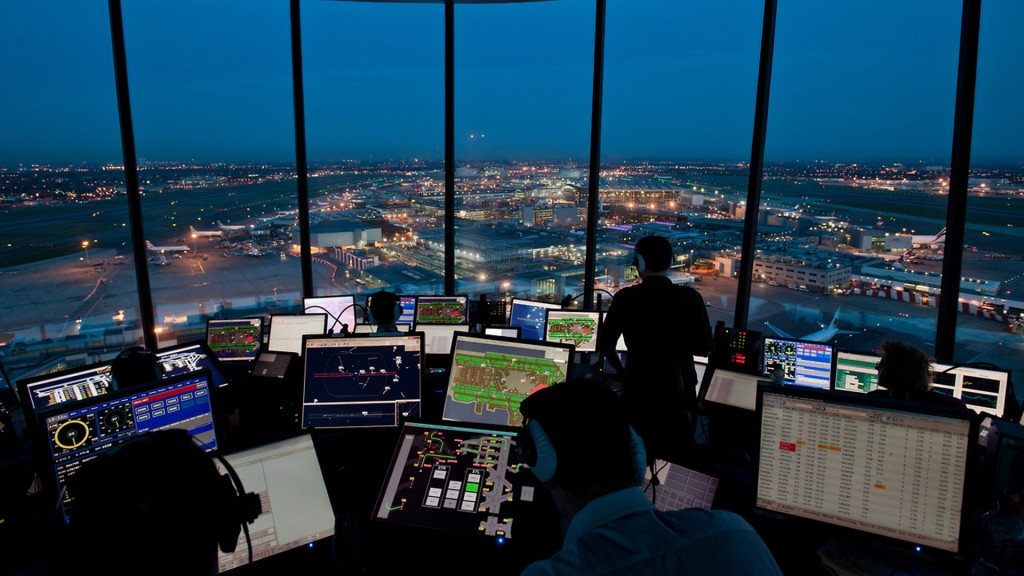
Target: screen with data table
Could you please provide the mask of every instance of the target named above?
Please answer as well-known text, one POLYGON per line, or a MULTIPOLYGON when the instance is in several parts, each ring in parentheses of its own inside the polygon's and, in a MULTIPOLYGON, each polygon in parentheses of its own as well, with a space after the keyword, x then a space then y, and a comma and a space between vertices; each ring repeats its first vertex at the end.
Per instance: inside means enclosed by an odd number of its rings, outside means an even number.
POLYGON ((800 388, 784 390, 763 389, 759 397, 760 432, 755 503, 758 509, 800 517, 936 550, 960 553, 964 520, 964 491, 969 453, 976 428, 968 411, 946 412, 872 397, 800 388))

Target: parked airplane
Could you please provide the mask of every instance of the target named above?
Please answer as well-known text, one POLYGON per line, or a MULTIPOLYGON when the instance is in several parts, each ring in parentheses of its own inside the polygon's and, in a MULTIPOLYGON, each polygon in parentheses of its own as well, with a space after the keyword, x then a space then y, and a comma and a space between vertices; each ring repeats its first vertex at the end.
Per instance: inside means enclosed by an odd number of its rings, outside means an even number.
POLYGON ((219 229, 223 231, 227 231, 242 230, 249 228, 248 226, 242 225, 226 225, 218 221, 216 223, 219 229))
POLYGON ((940 249, 944 248, 946 229, 944 226, 938 233, 933 236, 927 235, 912 235, 911 241, 914 248, 925 248, 940 249))
POLYGON ((180 244, 169 246, 154 246, 148 239, 145 243, 148 250, 160 253, 169 252, 188 252, 192 249, 186 244, 180 244))
POLYGON ((203 231, 197 230, 192 226, 190 226, 190 233, 195 237, 219 237, 223 235, 223 230, 219 230, 203 231))
POLYGON ((819 323, 822 329, 800 337, 795 337, 767 322, 763 324, 779 336, 785 338, 826 343, 831 341, 837 334, 851 334, 856 332, 847 330, 839 330, 838 325, 840 310, 838 307, 828 327, 819 323))

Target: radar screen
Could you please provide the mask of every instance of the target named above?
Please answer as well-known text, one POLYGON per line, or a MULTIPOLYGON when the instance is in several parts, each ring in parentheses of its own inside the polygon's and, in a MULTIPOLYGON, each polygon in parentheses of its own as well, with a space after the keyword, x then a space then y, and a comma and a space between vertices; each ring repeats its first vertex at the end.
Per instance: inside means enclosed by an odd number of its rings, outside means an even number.
POLYGON ((502 539, 512 539, 515 533, 515 517, 523 503, 532 501, 535 488, 523 484, 534 480, 531 474, 523 474, 515 453, 515 433, 511 432, 405 422, 391 464, 374 511, 377 520, 421 527, 476 534, 502 539))
POLYGON ((561 342, 573 344, 576 350, 580 352, 597 352, 597 339, 600 316, 599 312, 559 310, 547 309, 545 340, 549 342, 561 342))
POLYGON ((418 412, 421 392, 423 347, 422 336, 419 332, 389 336, 305 337, 303 355, 305 366, 303 388, 302 426, 307 428, 342 427, 396 426, 402 418, 418 412))

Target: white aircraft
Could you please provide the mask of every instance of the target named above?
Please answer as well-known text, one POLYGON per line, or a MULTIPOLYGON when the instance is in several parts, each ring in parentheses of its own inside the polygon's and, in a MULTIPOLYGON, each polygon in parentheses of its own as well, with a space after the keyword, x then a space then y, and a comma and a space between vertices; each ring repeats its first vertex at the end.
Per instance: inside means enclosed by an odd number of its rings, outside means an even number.
POLYGON ((223 235, 223 230, 219 230, 205 231, 196 230, 193 226, 190 226, 190 232, 192 236, 199 237, 219 237, 223 235))
POLYGON ((226 225, 218 221, 216 223, 219 229, 223 231, 243 230, 248 228, 248 226, 242 225, 226 225))
POLYGON ((940 249, 944 248, 946 229, 944 226, 938 233, 933 236, 927 235, 912 235, 911 241, 914 248, 923 248, 940 249))
POLYGON ((169 252, 188 252, 192 249, 186 244, 179 244, 171 246, 154 246, 148 239, 145 243, 148 250, 160 253, 169 252))
POLYGON ((766 321, 764 325, 783 338, 793 339, 826 343, 831 341, 837 334, 851 334, 856 332, 847 330, 839 330, 838 325, 840 310, 838 307, 830 323, 826 326, 819 323, 822 329, 800 337, 795 337, 778 328, 766 321))

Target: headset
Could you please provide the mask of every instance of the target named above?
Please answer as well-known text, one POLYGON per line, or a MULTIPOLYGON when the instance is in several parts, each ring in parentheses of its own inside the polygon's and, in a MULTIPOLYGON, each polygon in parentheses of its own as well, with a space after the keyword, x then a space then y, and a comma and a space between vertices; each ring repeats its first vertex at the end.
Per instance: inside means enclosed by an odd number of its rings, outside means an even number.
MULTIPOLYGON (((127 522, 126 518, 108 519, 104 515, 117 515, 115 510, 139 511, 141 519, 156 522, 179 522, 166 509, 180 503, 173 501, 176 496, 184 495, 181 506, 198 502, 200 506, 209 505, 211 509, 205 515, 213 520, 212 532, 222 553, 235 552, 240 532, 244 532, 248 549, 249 562, 252 563, 252 548, 248 527, 262 512, 261 500, 255 492, 246 493, 236 472, 220 454, 204 452, 201 442, 184 430, 168 429, 138 435, 115 447, 108 449, 86 464, 75 478, 80 482, 71 516, 71 525, 83 530, 103 529, 127 522), (147 474, 155 476, 162 473, 173 475, 172 479, 161 476, 157 483, 163 482, 163 486, 146 487, 147 474), (214 464, 215 457, 228 473, 221 475, 214 464), (183 486, 169 486, 180 478, 183 486), (158 469, 161 462, 166 462, 166 470, 158 469)), ((193 518, 184 519, 187 524, 196 525, 193 518)))
MULTIPOLYGON (((558 455, 553 443, 543 426, 538 420, 527 418, 523 428, 518 434, 516 440, 516 448, 519 462, 529 468, 539 482, 546 483, 552 481, 556 476, 558 469, 558 455)), ((630 448, 634 477, 634 485, 639 486, 644 482, 647 469, 647 459, 643 441, 633 428, 629 425, 630 448)))
POLYGON ((642 275, 646 270, 646 264, 644 259, 642 255, 637 251, 634 252, 634 257, 632 261, 632 265, 636 268, 639 275, 642 275))
POLYGON ((393 305, 393 318, 391 323, 397 323, 403 312, 400 297, 393 293, 385 291, 381 291, 374 294, 369 295, 367 299, 367 307, 372 325, 381 323, 374 318, 372 312, 375 307, 379 309, 387 306, 387 302, 391 301, 393 305), (384 302, 378 305, 373 304, 376 302, 384 302))

